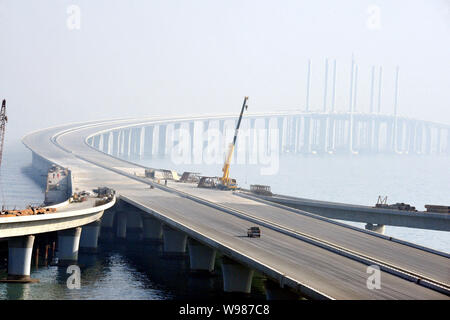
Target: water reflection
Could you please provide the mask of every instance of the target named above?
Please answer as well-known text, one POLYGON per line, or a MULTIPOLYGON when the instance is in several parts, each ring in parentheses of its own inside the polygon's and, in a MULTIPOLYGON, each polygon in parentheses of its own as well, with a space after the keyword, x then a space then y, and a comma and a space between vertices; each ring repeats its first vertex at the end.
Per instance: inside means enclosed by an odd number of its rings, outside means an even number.
MULTIPOLYGON (((48 300, 85 299, 129 299, 134 300, 143 299, 156 300, 179 299, 208 299, 212 300, 229 297, 229 294, 223 294, 222 277, 220 270, 220 258, 216 259, 216 270, 212 273, 195 273, 190 271, 188 255, 164 255, 161 244, 123 243, 104 243, 99 244, 98 253, 80 253, 78 263, 81 273, 81 289, 68 289, 67 280, 71 274, 67 273, 67 266, 33 266, 31 270, 31 277, 40 279, 40 283, 22 284, 0 283, 0 299, 44 299, 48 300)), ((244 295, 243 298, 265 298, 264 292, 256 276, 251 295, 244 295)), ((6 276, 7 271, 4 267, 0 272, 0 276, 6 276)))

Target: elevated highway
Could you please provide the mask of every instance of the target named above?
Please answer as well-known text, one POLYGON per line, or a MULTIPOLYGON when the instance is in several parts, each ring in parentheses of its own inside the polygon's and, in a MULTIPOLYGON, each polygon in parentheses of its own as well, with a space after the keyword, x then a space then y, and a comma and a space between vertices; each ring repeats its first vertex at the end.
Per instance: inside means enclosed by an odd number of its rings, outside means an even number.
MULTIPOLYGON (((69 125, 37 131, 24 137, 23 142, 33 153, 33 160, 38 166, 45 159, 70 169, 74 176, 74 186, 80 190, 88 190, 103 185, 115 189, 121 200, 142 211, 144 215, 160 221, 186 243, 187 237, 214 251, 219 251, 235 263, 240 263, 240 267, 223 267, 224 288, 241 288, 239 282, 251 281, 251 270, 258 270, 284 287, 288 287, 308 297, 327 299, 448 299, 450 283, 449 255, 384 238, 370 231, 358 230, 317 218, 310 214, 297 214, 283 208, 273 206, 251 199, 241 197, 230 192, 200 189, 188 184, 169 183, 167 187, 131 173, 137 165, 119 159, 91 147, 85 142, 95 135, 122 128, 181 120, 177 119, 132 119, 69 125), (368 274, 366 269, 370 265, 378 265, 381 269, 381 288, 372 290, 367 287, 368 274), (247 227, 259 224, 263 236, 257 240, 245 237, 247 227)), ((164 242, 169 241, 170 231, 165 231, 164 242)))
POLYGON ((450 231, 450 214, 419 211, 408 211, 385 208, 377 208, 369 206, 308 199, 283 195, 274 194, 272 196, 258 195, 246 192, 243 196, 266 201, 294 208, 313 213, 332 219, 360 222, 371 225, 380 226, 388 225, 431 230, 450 231))

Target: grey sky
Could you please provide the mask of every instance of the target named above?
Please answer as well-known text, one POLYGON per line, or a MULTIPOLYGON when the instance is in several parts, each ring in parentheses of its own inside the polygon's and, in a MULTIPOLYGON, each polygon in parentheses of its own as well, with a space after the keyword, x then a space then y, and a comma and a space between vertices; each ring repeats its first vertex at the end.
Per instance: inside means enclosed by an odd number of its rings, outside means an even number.
POLYGON ((343 111, 348 108, 349 75, 352 52, 359 67, 357 110, 368 111, 371 65, 384 65, 384 82, 382 112, 392 113, 395 66, 400 65, 400 88, 399 113, 413 117, 450 123, 450 2, 441 0, 381 1, 248 1, 244 0, 146 1, 50 1, 0 0, 0 98, 7 98, 9 120, 7 138, 9 144, 29 131, 67 122, 148 115, 166 115, 237 112, 244 96, 249 95, 251 112, 304 108, 307 61, 311 57, 313 64, 311 109, 321 109, 323 104, 324 66, 325 58, 337 59, 338 67, 336 108, 343 111), (67 28, 67 9, 72 3, 80 7, 81 23, 79 31, 67 28), (368 28, 369 7, 374 5, 380 9, 380 29, 368 28))

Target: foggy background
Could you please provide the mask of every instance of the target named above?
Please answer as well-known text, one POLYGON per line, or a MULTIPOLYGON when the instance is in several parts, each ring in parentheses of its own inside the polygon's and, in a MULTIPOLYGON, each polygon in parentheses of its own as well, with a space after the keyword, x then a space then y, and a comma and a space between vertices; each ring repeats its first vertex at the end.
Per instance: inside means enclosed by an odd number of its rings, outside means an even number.
POLYGON ((7 143, 17 142, 24 134, 34 130, 70 122, 125 117, 160 115, 182 115, 238 112, 243 96, 250 95, 249 112, 258 112, 297 109, 305 110, 307 59, 312 58, 311 110, 322 109, 325 66, 326 58, 337 60, 336 110, 348 110, 351 59, 352 53, 359 68, 356 111, 369 111, 371 65, 383 66, 383 81, 382 113, 393 113, 395 68, 400 67, 399 90, 399 114, 421 119, 449 123, 450 115, 450 2, 442 0, 382 1, 251 1, 247 0, 209 1, 205 0, 185 1, 166 0, 162 1, 28 1, 0 0, 0 99, 7 99, 8 122, 6 137, 7 143), (80 29, 67 27, 71 14, 67 9, 74 4, 80 9, 80 29))

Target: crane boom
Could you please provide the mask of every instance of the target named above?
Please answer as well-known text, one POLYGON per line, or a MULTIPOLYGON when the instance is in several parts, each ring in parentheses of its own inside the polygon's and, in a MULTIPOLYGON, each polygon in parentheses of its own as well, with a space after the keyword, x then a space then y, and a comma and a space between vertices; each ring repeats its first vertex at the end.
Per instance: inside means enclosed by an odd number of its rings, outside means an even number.
POLYGON ((8 120, 6 114, 6 101, 5 98, 2 102, 2 105, 0 111, 0 166, 1 168, 2 154, 3 154, 4 140, 6 124, 8 120))
POLYGON ((237 137, 239 130, 242 118, 244 111, 248 108, 247 104, 248 96, 246 96, 243 103, 240 114, 235 131, 233 141, 229 146, 228 152, 223 168, 222 167, 223 175, 221 179, 220 177, 220 180, 224 187, 225 187, 229 188, 231 184, 231 180, 229 177, 229 173, 230 165, 235 146, 236 145, 237 137))

